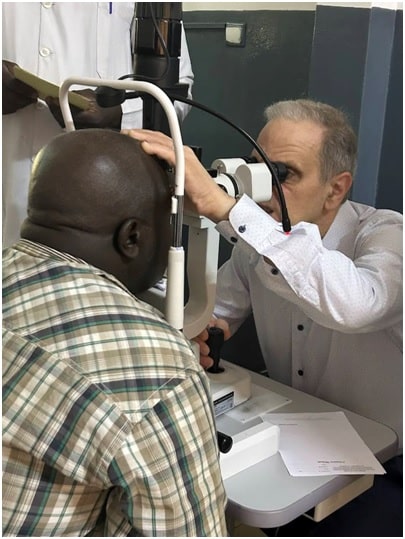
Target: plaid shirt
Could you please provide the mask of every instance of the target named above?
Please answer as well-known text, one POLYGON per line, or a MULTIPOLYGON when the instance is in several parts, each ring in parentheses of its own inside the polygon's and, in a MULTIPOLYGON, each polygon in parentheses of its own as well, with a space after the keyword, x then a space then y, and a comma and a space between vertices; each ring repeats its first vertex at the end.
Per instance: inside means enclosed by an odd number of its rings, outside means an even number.
POLYGON ((80 536, 87 535, 124 536, 128 535, 173 536, 225 536, 226 530, 224 514, 226 499, 219 466, 215 426, 207 378, 181 333, 170 327, 156 310, 136 298, 113 276, 68 255, 26 240, 3 252, 3 463, 3 536, 80 536))

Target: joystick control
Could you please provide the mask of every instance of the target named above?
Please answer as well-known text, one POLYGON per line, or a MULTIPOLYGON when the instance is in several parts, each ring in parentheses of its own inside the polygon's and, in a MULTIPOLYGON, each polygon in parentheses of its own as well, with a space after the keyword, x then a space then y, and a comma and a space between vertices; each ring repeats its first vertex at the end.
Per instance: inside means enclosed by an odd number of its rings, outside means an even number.
POLYGON ((220 357, 222 346, 224 342, 224 332, 221 328, 217 327, 209 327, 208 332, 209 336, 206 342, 210 349, 209 356, 214 360, 214 364, 207 371, 210 373, 220 373, 224 372, 224 368, 219 366, 220 357))

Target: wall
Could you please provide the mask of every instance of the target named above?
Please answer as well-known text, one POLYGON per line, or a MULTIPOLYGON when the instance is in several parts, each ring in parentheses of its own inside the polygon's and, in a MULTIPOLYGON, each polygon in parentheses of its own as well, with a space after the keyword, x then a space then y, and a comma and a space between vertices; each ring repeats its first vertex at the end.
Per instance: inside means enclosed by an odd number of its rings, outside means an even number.
POLYGON ((359 144, 358 167, 351 198, 356 201, 375 206, 388 208, 402 212, 402 145, 403 141, 402 122, 402 43, 403 11, 373 6, 369 9, 347 8, 319 5, 316 10, 313 45, 309 81, 309 96, 339 107, 347 112, 358 135, 359 144))
MULTIPOLYGON (((255 138, 263 123, 263 110, 272 101, 289 97, 303 96, 307 94, 314 17, 315 11, 281 11, 262 10, 258 11, 218 11, 184 12, 183 18, 195 75, 194 99, 215 110, 231 120, 255 138), (246 24, 246 42, 244 47, 228 46, 225 41, 225 23, 237 23, 246 24)), ((252 146, 235 131, 222 122, 194 108, 185 120, 183 132, 186 143, 202 147, 204 164, 209 165, 214 158, 249 154, 252 146)))
POLYGON ((390 70, 390 80, 387 92, 385 121, 381 149, 381 157, 379 162, 376 195, 376 203, 377 207, 398 209, 396 210, 403 212, 403 67, 403 10, 396 11, 393 45, 390 70))

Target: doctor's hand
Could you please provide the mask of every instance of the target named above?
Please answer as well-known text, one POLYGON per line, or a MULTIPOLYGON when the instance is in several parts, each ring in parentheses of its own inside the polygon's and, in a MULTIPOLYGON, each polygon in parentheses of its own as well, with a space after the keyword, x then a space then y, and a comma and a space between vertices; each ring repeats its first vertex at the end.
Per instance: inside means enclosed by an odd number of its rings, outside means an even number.
MULTIPOLYGON (((90 102, 90 107, 85 111, 74 106, 70 106, 73 121, 76 129, 97 128, 107 128, 120 130, 121 126, 122 110, 120 105, 112 107, 101 107, 97 104, 95 91, 88 89, 73 91, 87 98, 90 102)), ((47 97, 45 100, 52 114, 61 127, 65 127, 63 118, 58 98, 47 97)))
MULTIPOLYGON (((227 220, 231 209, 237 201, 219 187, 204 168, 190 147, 184 146, 185 162, 185 190, 186 194, 185 207, 193 211, 210 219, 216 223, 222 220, 227 220)), ((173 142, 171 138, 162 133, 154 131, 141 129, 133 129, 131 130, 123 130, 122 133, 126 134, 140 141, 143 149, 146 153, 154 155, 164 160, 171 166, 175 166, 175 155, 173 142)))
MULTIPOLYGON (((206 342, 209 336, 207 328, 202 331, 199 335, 192 340, 198 344, 200 351, 200 363, 204 369, 210 368, 213 364, 213 359, 209 355, 210 350, 206 342)), ((224 340, 229 339, 231 335, 228 323, 225 320, 212 318, 209 323, 207 327, 217 327, 221 328, 224 332, 224 340)))
POLYGON ((2 59, 2 114, 5 115, 13 113, 20 109, 32 104, 37 101, 38 94, 36 90, 16 78, 14 74, 14 68, 17 64, 2 59))

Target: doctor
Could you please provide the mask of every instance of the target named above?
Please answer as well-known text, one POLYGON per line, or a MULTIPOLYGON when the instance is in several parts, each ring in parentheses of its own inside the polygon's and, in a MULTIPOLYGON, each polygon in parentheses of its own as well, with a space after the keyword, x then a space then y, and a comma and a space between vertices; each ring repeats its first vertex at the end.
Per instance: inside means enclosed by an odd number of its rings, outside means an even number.
MULTIPOLYGON (((374 208, 348 200, 356 165, 357 143, 355 134, 343 113, 327 104, 300 99, 275 103, 265 110, 266 122, 257 140, 271 160, 284 163, 289 171, 282 187, 292 225, 291 234, 285 234, 281 226, 280 203, 276 192, 269 201, 258 205, 245 195, 237 201, 220 189, 201 165, 190 148, 186 148, 186 192, 196 212, 218 223, 218 229, 234 246, 231 257, 219 270, 215 310, 216 322, 228 323, 231 335, 235 333, 249 314, 253 313, 259 341, 270 378, 390 426, 398 435, 398 456, 385 463, 386 475, 376 478, 375 487, 309 531, 308 536, 402 536, 402 498, 403 366, 402 343, 403 317, 402 301, 403 295, 402 215, 393 211, 374 208)), ((143 142, 144 151, 174 163, 172 140, 162 134, 143 130, 133 130, 130 134, 143 142)), ((281 529, 279 535, 300 536, 308 526, 299 519, 292 528, 281 529)), ((206 330, 200 337, 201 364, 206 365, 208 351, 206 330)))
MULTIPOLYGON (((26 214, 28 182, 33 159, 40 149, 62 130, 56 118, 58 110, 53 108, 55 118, 45 103, 38 101, 36 92, 16 79, 12 73, 13 63, 57 85, 70 76, 116 79, 133 71, 131 53, 131 28, 135 4, 131 2, 8 2, 2 4, 3 60, 3 82, 3 247, 9 246, 19 238, 20 228, 26 214)), ((142 126, 142 99, 127 100, 122 106, 115 109, 98 109, 89 124, 89 113, 83 112, 76 116, 75 124, 80 127, 97 127, 126 128, 142 126)), ((192 96, 193 74, 184 31, 182 35, 179 82, 189 84, 188 98, 192 96)), ((176 102, 175 106, 180 120, 183 120, 189 110, 188 106, 176 102)))
MULTIPOLYGON (((282 231, 280 208, 277 193, 268 201, 257 205, 245 194, 238 202, 219 188, 195 157, 190 148, 186 148, 186 191, 198 213, 216 222, 221 233, 235 246, 231 257, 219 270, 214 315, 228 323, 232 336, 249 315, 253 313, 259 341, 269 376, 278 381, 390 426, 397 434, 402 449, 402 215, 393 211, 374 208, 348 200, 356 163, 357 144, 355 134, 343 113, 329 105, 308 100, 280 101, 267 108, 267 121, 257 140, 272 161, 284 163, 289 171, 282 187, 293 229, 289 235, 282 231)), ((135 130, 130 133, 143 142, 144 150, 173 163, 174 157, 171 140, 162 134, 143 130, 135 130)))

